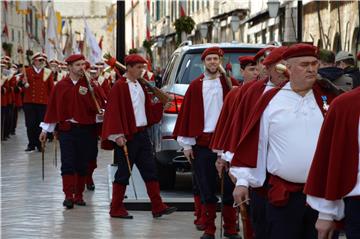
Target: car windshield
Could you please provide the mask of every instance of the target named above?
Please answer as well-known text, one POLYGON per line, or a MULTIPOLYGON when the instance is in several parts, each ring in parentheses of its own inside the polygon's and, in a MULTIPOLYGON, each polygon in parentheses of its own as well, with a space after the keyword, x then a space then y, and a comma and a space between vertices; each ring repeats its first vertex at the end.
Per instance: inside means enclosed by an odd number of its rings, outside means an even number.
MULTIPOLYGON (((177 74, 176 80, 175 82, 179 84, 189 84, 193 80, 200 76, 204 71, 204 66, 201 60, 201 52, 197 52, 195 53, 188 53, 184 56, 182 61, 180 64, 181 66, 177 74)), ((240 81, 244 80, 240 72, 240 64, 238 58, 244 55, 255 55, 257 50, 255 48, 253 52, 225 52, 222 65, 225 67, 228 62, 232 65, 232 75, 236 80, 240 81)))

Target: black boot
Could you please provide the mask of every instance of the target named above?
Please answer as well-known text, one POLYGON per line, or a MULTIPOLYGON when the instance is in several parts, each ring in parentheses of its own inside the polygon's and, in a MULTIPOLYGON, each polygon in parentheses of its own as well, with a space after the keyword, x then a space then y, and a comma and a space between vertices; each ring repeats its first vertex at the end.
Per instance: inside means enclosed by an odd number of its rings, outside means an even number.
POLYGON ((177 209, 176 207, 169 207, 167 208, 162 211, 157 213, 153 213, 153 217, 156 218, 158 218, 162 216, 163 215, 168 215, 178 210, 177 209))
POLYGON ((69 199, 65 199, 63 202, 63 206, 67 208, 67 209, 71 209, 75 206, 74 205, 73 201, 69 199))
POLYGON ((242 237, 238 234, 232 234, 224 233, 224 237, 228 238, 229 239, 242 239, 242 237))
POLYGON ((201 239, 215 239, 215 236, 213 235, 208 234, 204 233, 200 238, 201 239))

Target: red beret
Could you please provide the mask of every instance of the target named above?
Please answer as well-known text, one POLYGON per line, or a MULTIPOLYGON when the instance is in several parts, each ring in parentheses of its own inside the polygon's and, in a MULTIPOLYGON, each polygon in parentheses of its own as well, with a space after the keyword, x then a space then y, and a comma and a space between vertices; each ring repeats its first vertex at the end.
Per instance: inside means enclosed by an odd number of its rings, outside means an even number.
POLYGON ((248 64, 252 64, 255 65, 256 63, 256 61, 254 61, 254 57, 252 56, 241 56, 237 59, 239 59, 240 64, 242 68, 245 68, 248 64))
POLYGON ((131 54, 127 56, 126 56, 124 60, 126 65, 131 64, 146 64, 147 62, 143 57, 137 54, 131 54))
POLYGON ((265 57, 275 48, 274 46, 270 46, 265 48, 264 48, 258 51, 256 55, 254 57, 254 61, 258 61, 259 59, 260 58, 265 55, 265 57))
POLYGON ((360 60, 360 52, 358 52, 357 57, 358 60, 360 60))
POLYGON ((65 60, 66 63, 71 64, 74 62, 81 60, 85 60, 85 57, 81 54, 74 54, 72 55, 71 55, 66 59, 65 60))
POLYGON ((308 56, 312 56, 318 58, 318 55, 319 51, 317 47, 309 44, 303 43, 299 43, 291 46, 283 53, 282 58, 285 60, 290 58, 308 56))
POLYGON ((85 60, 85 70, 90 69, 91 66, 89 61, 85 60))
POLYGON ((289 48, 285 46, 280 46, 282 47, 275 48, 272 50, 270 54, 266 57, 262 63, 264 65, 268 66, 273 64, 279 62, 282 58, 283 53, 289 48))
POLYGON ((201 60, 204 60, 206 56, 212 54, 216 54, 220 56, 218 57, 222 57, 224 54, 223 50, 218 47, 211 47, 209 48, 208 48, 203 52, 201 56, 201 60))

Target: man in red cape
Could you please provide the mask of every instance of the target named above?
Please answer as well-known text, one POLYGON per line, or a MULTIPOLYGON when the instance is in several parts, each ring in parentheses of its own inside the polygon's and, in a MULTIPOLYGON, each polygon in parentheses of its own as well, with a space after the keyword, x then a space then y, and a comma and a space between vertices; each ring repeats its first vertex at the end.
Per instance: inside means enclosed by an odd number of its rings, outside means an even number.
POLYGON ((126 209, 123 203, 126 188, 129 183, 130 174, 129 169, 135 163, 142 177, 145 182, 148 195, 151 201, 153 218, 157 218, 172 213, 177 210, 175 207, 169 207, 163 203, 160 195, 160 191, 152 145, 147 131, 147 127, 159 122, 162 116, 163 108, 161 103, 152 103, 148 92, 144 86, 139 83, 138 78, 140 78, 146 62, 144 58, 136 54, 130 54, 125 59, 125 63, 127 70, 125 77, 121 77, 114 85, 111 90, 104 117, 102 133, 102 139, 110 140, 115 142, 115 156, 118 160, 118 168, 115 174, 113 185, 112 199, 110 211, 110 216, 118 218, 131 219, 133 218, 126 209), (126 144, 128 151, 129 161, 128 163, 123 149, 126 144))
MULTIPOLYGON (((209 146, 223 103, 224 99, 230 90, 228 85, 224 76, 220 74, 218 69, 224 52, 218 47, 212 47, 205 50, 201 57, 206 69, 204 74, 192 81, 185 95, 181 110, 178 116, 173 135, 176 136, 179 143, 184 149, 184 155, 192 164, 195 178, 200 190, 200 197, 206 211, 205 226, 205 230, 202 239, 213 239, 215 232, 216 204, 218 200, 216 196, 217 174, 215 166, 215 162, 217 158, 217 154, 212 152, 209 146)), ((236 228, 236 214, 235 210, 232 206, 233 202, 231 191, 234 186, 229 177, 225 173, 224 184, 224 193, 223 198, 224 207, 223 209, 225 236, 232 239, 239 238, 236 228)), ((239 85, 236 81, 232 80, 232 85, 239 85)))
POLYGON ((333 101, 325 118, 321 131, 315 154, 304 191, 307 195, 307 201, 310 206, 319 212, 318 219, 316 225, 318 232, 319 239, 326 238, 330 238, 331 234, 334 229, 334 220, 340 220, 345 216, 345 230, 347 238, 360 238, 360 166, 359 162, 360 134, 360 89, 357 88, 340 96, 333 101))
MULTIPOLYGON (((42 129, 39 140, 44 143, 46 139, 46 133, 52 133, 57 126, 58 138, 60 143, 61 157, 61 171, 63 186, 63 191, 65 195, 64 206, 69 209, 73 208, 74 204, 81 206, 87 205, 83 199, 83 193, 85 186, 87 167, 88 162, 92 157, 92 149, 96 143, 96 116, 100 113, 92 96, 86 80, 83 73, 85 61, 85 57, 79 53, 68 57, 66 60, 69 66, 69 75, 65 78, 57 83, 51 94, 44 120, 40 125, 42 129)), ((104 107, 105 101, 105 97, 102 93, 101 89, 95 85, 91 86, 96 99, 100 107, 104 107)))
POLYGON ((246 202, 249 198, 248 187, 258 188, 263 186, 266 178, 268 178, 269 189, 266 216, 268 225, 268 238, 317 238, 314 225, 316 218, 316 212, 310 208, 305 206, 305 196, 301 193, 309 170, 323 118, 328 106, 334 96, 320 88, 316 82, 316 78, 318 66, 318 49, 311 45, 299 43, 290 47, 282 54, 282 58, 287 61, 287 67, 290 72, 290 81, 268 91, 259 99, 250 115, 232 159, 230 172, 236 179, 236 187, 234 191, 235 201, 239 204, 246 202))

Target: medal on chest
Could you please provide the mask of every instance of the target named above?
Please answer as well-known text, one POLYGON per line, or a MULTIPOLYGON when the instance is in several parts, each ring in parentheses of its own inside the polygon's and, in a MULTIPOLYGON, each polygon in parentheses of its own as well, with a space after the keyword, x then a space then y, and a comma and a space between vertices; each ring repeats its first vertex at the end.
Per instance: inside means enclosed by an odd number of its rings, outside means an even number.
POLYGON ((329 106, 327 102, 327 97, 325 96, 321 96, 323 102, 323 106, 322 107, 325 112, 327 112, 329 108, 329 106))
POLYGON ((80 86, 79 89, 79 93, 82 95, 86 95, 88 90, 88 88, 83 86, 80 86))

